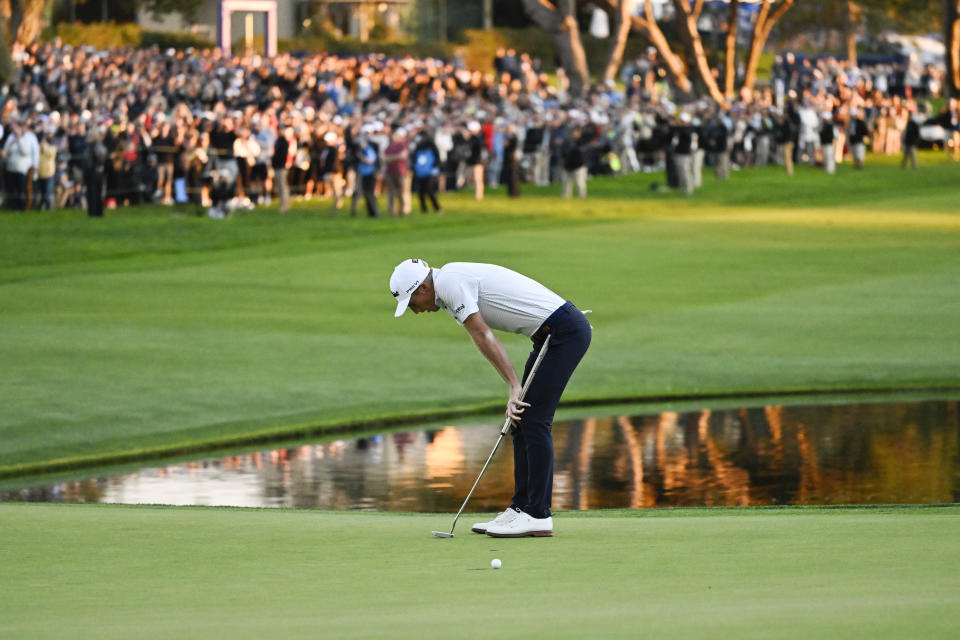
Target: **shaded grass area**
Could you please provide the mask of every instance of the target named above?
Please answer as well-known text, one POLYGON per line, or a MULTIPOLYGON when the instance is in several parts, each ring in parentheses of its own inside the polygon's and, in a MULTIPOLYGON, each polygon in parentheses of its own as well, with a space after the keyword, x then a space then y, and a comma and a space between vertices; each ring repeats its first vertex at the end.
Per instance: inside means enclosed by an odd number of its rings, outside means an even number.
MULTIPOLYGON (((803 166, 792 181, 775 168, 738 172, 724 185, 705 177, 705 187, 692 199, 649 189, 658 175, 592 180, 587 201, 557 199, 557 188, 529 189, 516 201, 495 190, 480 204, 466 194, 444 195, 445 215, 376 220, 331 213, 323 203, 302 203, 285 217, 268 208, 218 222, 163 208, 122 209, 99 221, 72 212, 0 214, 0 405, 0 476, 211 446, 316 433, 332 427, 494 410, 502 401, 502 383, 452 320, 440 314, 394 320, 386 283, 394 264, 417 255, 437 265, 456 260, 495 262, 526 272, 593 313, 594 343, 565 395, 566 402, 834 390, 956 388, 960 383, 960 299, 957 295, 960 216, 955 212, 957 168, 930 154, 922 171, 905 173, 880 158, 864 173, 844 167, 834 180, 803 166)), ((502 336, 514 362, 524 359, 530 343, 519 336, 502 336)))
POLYGON ((205 638, 213 634, 241 638, 274 637, 425 638, 478 637, 492 633, 508 638, 550 637, 793 638, 828 637, 859 638, 952 638, 960 622, 960 507, 859 509, 695 509, 557 514, 555 538, 499 541, 469 533, 469 524, 479 516, 464 515, 455 540, 433 539, 429 530, 448 527, 451 516, 222 509, 29 505, 0 505, 0 557, 5 573, 0 585, 0 633, 5 637, 56 638, 205 638), (491 558, 504 562, 501 571, 490 570, 491 558))

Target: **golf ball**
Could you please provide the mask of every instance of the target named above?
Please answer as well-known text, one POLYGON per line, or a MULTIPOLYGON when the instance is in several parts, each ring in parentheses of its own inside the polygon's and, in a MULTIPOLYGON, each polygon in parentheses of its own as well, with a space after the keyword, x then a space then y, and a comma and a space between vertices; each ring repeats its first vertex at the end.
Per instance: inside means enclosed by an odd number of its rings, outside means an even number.
POLYGON ((491 567, 496 570, 496 569, 500 569, 502 565, 501 560, 497 558, 496 558, 491 561, 491 567))

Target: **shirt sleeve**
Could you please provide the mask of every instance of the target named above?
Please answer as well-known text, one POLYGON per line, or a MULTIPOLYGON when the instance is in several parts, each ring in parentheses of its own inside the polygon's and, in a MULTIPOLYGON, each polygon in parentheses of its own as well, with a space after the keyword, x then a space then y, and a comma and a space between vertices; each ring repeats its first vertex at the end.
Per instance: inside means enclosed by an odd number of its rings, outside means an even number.
POLYGON ((446 306, 445 310, 458 322, 461 326, 469 316, 479 311, 478 303, 479 295, 479 279, 472 277, 467 277, 459 279, 441 292, 441 297, 446 306))

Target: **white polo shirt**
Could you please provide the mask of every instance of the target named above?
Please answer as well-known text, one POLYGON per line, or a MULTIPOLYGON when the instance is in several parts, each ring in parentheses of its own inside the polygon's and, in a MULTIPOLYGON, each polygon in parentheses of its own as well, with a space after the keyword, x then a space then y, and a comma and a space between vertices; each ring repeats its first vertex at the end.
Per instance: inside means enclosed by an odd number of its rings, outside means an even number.
POLYGON ((479 312, 487 325, 494 329, 521 334, 531 337, 551 314, 564 304, 566 300, 536 281, 512 270, 497 265, 480 263, 454 262, 445 265, 439 269, 432 269, 436 304, 462 325, 471 314, 479 312))

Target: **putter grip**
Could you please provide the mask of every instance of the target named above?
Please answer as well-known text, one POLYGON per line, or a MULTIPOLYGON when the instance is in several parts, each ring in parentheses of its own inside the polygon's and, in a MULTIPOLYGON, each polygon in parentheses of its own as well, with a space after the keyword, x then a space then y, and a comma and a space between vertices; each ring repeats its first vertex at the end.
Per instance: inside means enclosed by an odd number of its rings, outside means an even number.
MULTIPOLYGON (((543 345, 524 383, 519 400, 523 400, 545 355, 551 339, 551 335, 547 335, 543 345)), ((500 433, 504 435, 508 432, 510 425, 510 418, 507 417, 500 433)))

